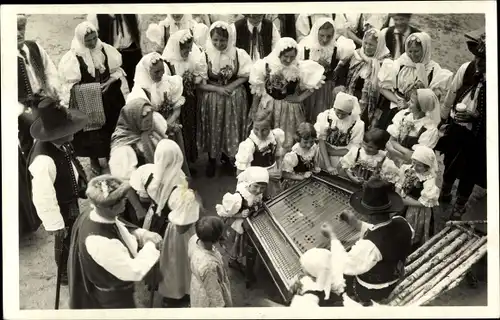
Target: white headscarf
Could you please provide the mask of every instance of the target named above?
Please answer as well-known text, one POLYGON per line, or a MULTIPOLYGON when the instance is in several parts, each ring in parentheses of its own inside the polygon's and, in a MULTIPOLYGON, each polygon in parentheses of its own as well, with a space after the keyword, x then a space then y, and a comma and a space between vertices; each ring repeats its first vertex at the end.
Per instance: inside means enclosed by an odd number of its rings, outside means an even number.
POLYGON ((143 57, 136 66, 134 80, 134 87, 138 87, 143 88, 149 90, 153 86, 154 82, 150 75, 149 71, 150 71, 151 67, 156 61, 163 60, 162 56, 156 52, 152 52, 143 56, 143 57))
POLYGON ((185 60, 181 57, 180 48, 180 44, 185 42, 193 38, 193 36, 189 30, 181 30, 176 32, 170 36, 162 55, 164 59, 170 62, 175 62, 185 60))
POLYGON ((314 23, 308 36, 307 36, 300 41, 300 45, 306 48, 310 49, 310 54, 309 59, 314 61, 318 61, 322 57, 329 60, 332 56, 336 45, 335 36, 336 35, 335 22, 330 18, 323 17, 316 19, 315 23, 314 23), (320 28, 327 23, 330 23, 333 27, 334 32, 332 40, 325 46, 321 45, 318 37, 320 28))
MULTIPOLYGON (((168 14, 166 18, 162 21, 157 24, 155 23, 151 23, 146 31, 146 36, 149 40, 158 44, 159 45, 164 45, 164 37, 165 27, 169 28, 171 25, 176 23, 171 14, 168 14)), ((192 14, 184 14, 179 22, 184 29, 189 30, 191 26, 189 23, 192 19, 192 14)))
POLYGON ((244 171, 242 172, 237 176, 238 184, 244 184, 248 185, 261 182, 262 183, 268 183, 269 181, 269 174, 267 169, 263 167, 259 167, 255 166, 256 167, 249 167, 244 171))
POLYGON ((431 177, 436 177, 437 175, 438 168, 438 164, 436 156, 433 150, 430 148, 426 146, 421 145, 417 145, 414 152, 413 153, 411 158, 429 166, 429 173, 431 177))
POLYGON ((280 56, 282 52, 288 49, 294 48, 298 51, 298 45, 296 41, 292 38, 288 37, 283 37, 278 40, 274 48, 270 54, 263 59, 267 64, 268 62, 272 75, 281 71, 286 79, 298 77, 299 73, 298 61, 297 57, 289 66, 285 66, 281 63, 280 56), (290 73, 290 76, 287 76, 287 73, 290 73))
MULTIPOLYGON (((325 295, 325 299, 329 299, 331 290, 333 290, 338 294, 343 293, 345 286, 345 281, 343 277, 343 269, 342 254, 337 255, 326 249, 322 248, 313 248, 306 251, 300 258, 300 262, 303 270, 316 279, 314 280, 319 289, 324 291, 325 295)), ((340 254, 340 249, 332 248, 337 254, 337 250, 340 254)))
POLYGON ((232 66, 236 58, 235 35, 234 29, 230 27, 228 23, 221 21, 215 21, 210 27, 205 44, 205 50, 207 54, 208 58, 212 65, 212 72, 217 73, 222 68, 228 65, 232 66), (212 29, 221 28, 227 31, 229 35, 226 50, 220 51, 214 47, 211 38, 212 29))
POLYGON ((176 142, 167 139, 163 139, 157 145, 154 156, 154 165, 153 174, 154 178, 150 184, 151 190, 157 190, 151 196, 158 206, 157 213, 163 209, 174 187, 178 185, 183 185, 187 188, 185 175, 182 170, 183 160, 184 162, 182 151, 176 142))
POLYGON ((343 111, 347 113, 351 113, 351 117, 354 118, 359 118, 360 112, 360 108, 358 100, 356 97, 351 95, 344 92, 339 92, 336 97, 334 102, 333 109, 338 109, 343 111))
POLYGON ((432 89, 417 89, 417 100, 420 107, 423 112, 425 112, 426 117, 431 120, 431 122, 437 126, 441 122, 440 111, 440 102, 435 94, 432 89))
POLYGON ((96 45, 94 49, 90 49, 85 46, 84 41, 85 35, 90 33, 95 32, 97 37, 98 37, 98 32, 96 27, 92 23, 85 21, 76 26, 75 30, 74 37, 71 43, 71 50, 77 55, 81 57, 87 66, 87 70, 92 77, 95 77, 95 69, 97 69, 101 72, 105 72, 106 68, 104 64, 105 56, 102 51, 103 47, 101 40, 98 38, 96 45))
POLYGON ((434 65, 431 61, 431 55, 432 51, 431 44, 432 41, 430 35, 424 32, 411 34, 406 40, 405 45, 405 52, 398 60, 401 66, 404 66, 416 69, 417 77, 427 88, 429 86, 428 77, 428 73, 430 72, 434 65), (420 61, 415 63, 407 54, 409 47, 409 42, 416 42, 421 44, 423 53, 420 61))

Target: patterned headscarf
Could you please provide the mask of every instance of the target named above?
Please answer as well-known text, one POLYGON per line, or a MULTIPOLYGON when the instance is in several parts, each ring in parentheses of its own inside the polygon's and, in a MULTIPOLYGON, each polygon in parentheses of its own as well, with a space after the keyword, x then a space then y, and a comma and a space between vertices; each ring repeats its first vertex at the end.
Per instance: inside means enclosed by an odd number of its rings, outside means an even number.
POLYGON ((232 65, 236 58, 235 35, 234 29, 230 27, 228 23, 221 21, 215 21, 210 27, 205 44, 207 56, 212 65, 212 69, 215 74, 222 68, 228 65, 232 65), (229 36, 227 42, 227 46, 225 50, 221 51, 215 48, 212 42, 211 37, 212 30, 216 28, 221 28, 227 31, 229 36))
POLYGON ((104 64, 105 60, 105 56, 103 52, 102 53, 103 46, 101 41, 98 37, 97 43, 94 49, 90 49, 85 47, 84 40, 85 36, 93 32, 98 36, 98 32, 96 27, 92 23, 85 21, 76 26, 75 30, 74 37, 71 43, 71 51, 82 58, 87 66, 87 70, 92 77, 95 77, 95 69, 97 69, 101 72, 105 72, 106 68, 104 64))

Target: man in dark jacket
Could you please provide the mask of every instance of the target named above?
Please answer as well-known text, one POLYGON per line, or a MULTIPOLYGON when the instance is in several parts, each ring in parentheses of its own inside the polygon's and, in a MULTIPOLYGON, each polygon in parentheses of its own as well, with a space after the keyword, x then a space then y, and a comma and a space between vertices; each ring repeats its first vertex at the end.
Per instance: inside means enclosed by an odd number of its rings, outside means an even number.
POLYGON ((411 14, 403 13, 396 13, 391 16, 395 25, 384 29, 383 28, 381 35, 385 37, 386 45, 390 52, 393 59, 399 58, 405 51, 405 43, 410 34, 420 32, 420 30, 410 25, 411 18, 411 14))

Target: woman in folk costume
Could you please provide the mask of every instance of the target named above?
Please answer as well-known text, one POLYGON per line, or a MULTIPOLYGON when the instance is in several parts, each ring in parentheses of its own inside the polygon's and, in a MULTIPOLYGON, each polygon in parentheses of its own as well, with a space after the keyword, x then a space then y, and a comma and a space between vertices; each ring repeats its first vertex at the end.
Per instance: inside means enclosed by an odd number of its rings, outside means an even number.
POLYGON ((377 29, 371 28, 364 34, 363 41, 361 48, 356 50, 349 62, 348 67, 348 71, 345 85, 346 89, 346 93, 350 94, 358 98, 361 110, 361 118, 365 124, 365 130, 371 129, 377 121, 381 113, 377 107, 379 101, 380 93, 378 75, 382 64, 385 59, 390 59, 390 52, 385 43, 385 39, 377 29))
POLYGON ((411 163, 411 156, 417 146, 421 145, 426 146, 432 149, 436 146, 439 138, 439 131, 437 127, 441 120, 440 115, 440 105, 437 97, 431 89, 418 89, 412 91, 410 94, 409 108, 398 112, 393 119, 392 123, 387 129, 391 137, 387 146, 388 154, 395 162, 399 166, 404 163, 408 164, 411 163))
POLYGON ((146 37, 157 45, 157 49, 155 51, 161 54, 164 50, 171 35, 180 30, 188 30, 193 35, 194 41, 196 44, 203 48, 205 44, 208 27, 203 23, 199 23, 193 18, 191 14, 168 14, 166 18, 157 24, 153 23, 148 26, 146 33, 146 37))
MULTIPOLYGON (((185 101, 183 94, 183 82, 181 76, 177 75, 170 75, 167 71, 169 67, 160 54, 153 52, 144 56, 136 67, 136 72, 134 82, 134 87, 127 100, 127 102, 137 98, 147 99, 154 111, 159 113, 166 119, 168 127, 168 136, 173 140, 178 143, 184 154, 184 141, 182 133, 182 127, 179 122, 180 113, 185 101)), ((190 177, 190 171, 186 160, 183 169, 187 176, 190 177)))
MULTIPOLYGON (((296 41, 299 42, 303 39, 309 35, 312 28, 318 19, 323 18, 328 18, 334 21, 340 20, 336 18, 336 14, 320 13, 322 14, 300 14, 296 15, 295 25, 296 33, 296 41)), ((342 25, 337 22, 335 26, 339 27, 342 25)))
POLYGON ((251 90, 254 95, 253 103, 249 115, 253 119, 252 115, 260 110, 269 111, 274 128, 281 128, 285 133, 284 149, 290 151, 294 143, 295 133, 300 123, 304 122, 304 100, 313 94, 315 90, 321 87, 324 78, 323 74, 325 69, 317 62, 310 60, 298 60, 298 46, 294 39, 285 37, 280 39, 271 53, 264 58, 257 61, 252 68, 249 81, 251 86, 251 90))
POLYGON ((149 102, 144 99, 138 98, 130 101, 124 106, 120 113, 116 128, 112 136, 110 159, 109 163, 111 174, 123 180, 129 180, 131 175, 136 168, 145 164, 154 162, 154 154, 157 144, 163 139, 168 139, 166 132, 168 127, 166 120, 157 112, 155 112, 149 102))
POLYGON ((207 177, 214 177, 216 168, 216 159, 223 154, 230 158, 234 158, 237 152, 239 143, 244 140, 246 135, 245 128, 247 121, 248 100, 247 93, 243 84, 248 80, 252 64, 251 58, 245 50, 235 47, 235 38, 234 29, 224 22, 218 21, 211 25, 206 45, 206 49, 202 59, 204 63, 202 75, 203 81, 198 87, 201 91, 198 100, 198 120, 197 141, 200 151, 209 153, 209 163, 206 170, 207 177))
POLYGON ((314 126, 318 134, 321 159, 321 167, 331 174, 338 174, 338 169, 341 158, 347 154, 352 147, 360 147, 363 139, 364 131, 364 124, 359 116, 360 108, 356 97, 343 92, 339 92, 336 97, 332 108, 323 112, 318 115, 317 120, 314 126))
POLYGON ((162 140, 156 148, 154 164, 147 164, 138 168, 132 175, 130 183, 141 198, 150 198, 153 204, 145 220, 145 228, 153 215, 165 216, 169 219, 164 235, 163 248, 161 254, 159 266, 162 280, 159 285, 159 292, 163 299, 163 304, 169 306, 180 306, 186 299, 190 292, 191 272, 189 268, 188 253, 188 241, 194 233, 193 224, 199 219, 200 205, 193 190, 189 189, 185 174, 181 170, 184 161, 182 153, 178 145, 170 140, 162 140))
POLYGON ((197 133, 197 100, 196 87, 201 81, 202 68, 203 64, 200 59, 204 58, 200 49, 194 42, 192 34, 187 30, 180 30, 171 35, 163 53, 163 57, 168 67, 166 71, 171 76, 176 75, 181 76, 183 81, 183 90, 182 94, 185 99, 185 103, 181 109, 180 118, 184 143, 184 154, 187 162, 191 164, 197 161, 198 153, 196 141, 197 133))
POLYGON ((440 65, 431 59, 432 50, 431 45, 431 38, 425 31, 409 35, 405 43, 405 52, 396 60, 385 59, 383 62, 378 75, 380 89, 382 96, 379 102, 379 107, 382 113, 377 125, 380 129, 386 129, 397 112, 408 107, 408 93, 417 85, 420 87, 432 89, 440 102, 450 87, 452 79, 452 72, 446 69, 441 68, 440 65))
POLYGON ((440 190, 437 185, 438 175, 438 163, 434 152, 430 147, 418 145, 415 149, 411 157, 411 164, 405 164, 400 167, 400 177, 395 190, 401 195, 404 203, 407 207, 404 215, 406 219, 412 227, 415 233, 411 243, 417 247, 426 242, 433 235, 434 223, 434 213, 433 208, 439 207, 439 201, 440 190))
POLYGON ((312 28, 310 34, 299 42, 299 53, 298 55, 300 60, 312 60, 321 64, 324 68, 325 83, 309 97, 304 101, 304 105, 306 120, 313 123, 317 118, 318 114, 328 109, 333 105, 334 87, 345 84, 347 69, 345 66, 353 54, 356 47, 353 41, 342 36, 336 39, 335 35, 336 31, 334 21, 330 18, 321 17, 317 19, 312 28))
POLYGON ((306 251, 300 258, 300 262, 303 274, 297 281, 294 286, 295 294, 291 302, 290 307, 302 308, 313 307, 326 307, 343 306, 342 294, 346 285, 343 275, 343 261, 339 257, 338 252, 342 253, 343 247, 339 249, 340 243, 332 241, 330 250, 323 248, 313 248, 306 251))
POLYGON ((269 182, 269 173, 264 167, 249 167, 237 176, 237 184, 235 194, 227 193, 223 196, 222 203, 216 205, 216 211, 218 215, 224 219, 226 224, 230 224, 231 229, 236 233, 230 253, 228 266, 243 271, 240 261, 243 257, 243 253, 242 246, 243 242, 242 236, 244 232, 243 223, 244 219, 254 214, 256 214, 263 201, 264 194, 269 182))
POLYGON ((97 175, 101 173, 102 169, 99 159, 105 159, 109 157, 111 135, 115 128, 121 109, 125 103, 125 99, 121 89, 122 83, 126 83, 124 71, 121 67, 122 61, 121 55, 114 47, 99 40, 97 29, 92 23, 86 21, 79 24, 75 29, 75 35, 72 41, 70 50, 62 57, 58 67, 59 73, 62 80, 63 91, 62 98, 63 104, 79 109, 89 116, 89 124, 80 132, 76 134, 73 143, 77 157, 90 157, 92 172, 97 175))
POLYGON ((125 210, 126 195, 131 186, 110 175, 103 175, 92 179, 89 183, 86 193, 92 207, 91 211, 81 214, 76 221, 71 238, 70 258, 68 271, 69 277, 70 309, 98 309, 135 308, 134 292, 135 282, 140 282, 158 260, 161 252, 157 249, 162 241, 162 237, 158 234, 138 227, 122 220, 117 217, 125 210))

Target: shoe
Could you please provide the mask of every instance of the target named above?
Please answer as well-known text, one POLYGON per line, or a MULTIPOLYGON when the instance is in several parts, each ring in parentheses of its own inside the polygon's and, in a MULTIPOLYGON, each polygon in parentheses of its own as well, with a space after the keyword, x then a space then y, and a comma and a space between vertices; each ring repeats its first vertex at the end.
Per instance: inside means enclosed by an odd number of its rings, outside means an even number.
POLYGON ((466 204, 459 204, 455 203, 452 209, 452 211, 449 220, 458 221, 459 221, 463 218, 462 217, 466 212, 466 204))

